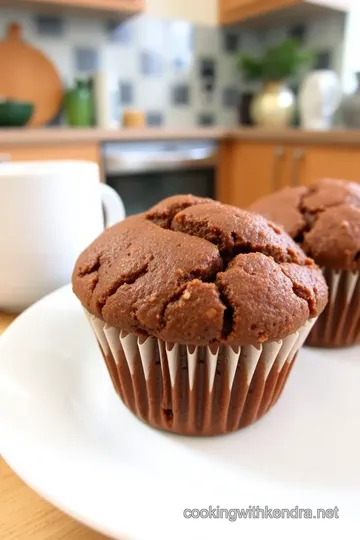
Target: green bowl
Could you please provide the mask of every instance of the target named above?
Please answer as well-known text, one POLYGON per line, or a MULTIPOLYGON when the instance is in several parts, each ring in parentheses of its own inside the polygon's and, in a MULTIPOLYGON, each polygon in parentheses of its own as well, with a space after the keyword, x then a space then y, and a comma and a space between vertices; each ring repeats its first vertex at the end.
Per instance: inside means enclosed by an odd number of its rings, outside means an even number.
POLYGON ((6 101, 0 101, 0 127, 19 127, 23 126, 27 124, 31 118, 34 109, 34 105, 29 102, 25 102, 8 100, 6 101))

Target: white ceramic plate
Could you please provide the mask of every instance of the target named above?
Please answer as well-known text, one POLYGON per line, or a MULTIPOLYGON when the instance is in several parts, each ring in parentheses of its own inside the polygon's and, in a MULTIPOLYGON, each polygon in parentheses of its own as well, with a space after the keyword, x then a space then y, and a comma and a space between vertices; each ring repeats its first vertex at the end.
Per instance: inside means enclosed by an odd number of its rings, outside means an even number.
POLYGON ((0 339, 0 449, 5 460, 34 489, 64 511, 104 533, 119 539, 156 540, 265 538, 294 538, 305 533, 311 538, 327 533, 327 537, 360 527, 360 348, 338 351, 302 350, 284 393, 275 408, 258 423, 236 434, 212 439, 183 438, 155 431, 142 424, 127 411, 113 391, 93 336, 79 304, 68 287, 45 298, 20 316, 0 339), (207 509, 218 506, 225 509, 238 509, 266 505, 270 508, 339 508, 339 519, 235 519, 184 519, 184 509, 207 509))

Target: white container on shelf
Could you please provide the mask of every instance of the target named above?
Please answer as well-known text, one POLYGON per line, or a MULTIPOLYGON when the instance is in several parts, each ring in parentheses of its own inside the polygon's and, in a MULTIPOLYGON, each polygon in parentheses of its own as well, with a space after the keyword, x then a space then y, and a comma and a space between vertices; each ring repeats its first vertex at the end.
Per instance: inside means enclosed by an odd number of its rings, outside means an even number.
POLYGON ((331 128, 333 116, 340 104, 342 99, 342 93, 340 81, 335 72, 331 70, 316 70, 309 73, 306 77, 300 89, 299 98, 299 108, 301 124, 301 128, 312 130, 327 130, 331 128))
POLYGON ((113 127, 114 122, 112 118, 111 103, 111 95, 110 78, 107 72, 103 71, 100 71, 93 74, 93 84, 94 106, 96 122, 97 126, 105 129, 113 127))

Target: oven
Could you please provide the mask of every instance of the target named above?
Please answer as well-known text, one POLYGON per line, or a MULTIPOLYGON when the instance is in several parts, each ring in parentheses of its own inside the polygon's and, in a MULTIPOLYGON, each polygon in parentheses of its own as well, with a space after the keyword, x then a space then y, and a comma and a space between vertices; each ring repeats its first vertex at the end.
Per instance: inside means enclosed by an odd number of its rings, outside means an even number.
POLYGON ((137 214, 146 210, 163 198, 178 194, 191 194, 203 197, 215 198, 215 177, 218 154, 218 147, 216 142, 198 140, 200 141, 142 142, 107 143, 104 147, 103 159, 106 182, 118 192, 124 203, 127 215, 137 214))

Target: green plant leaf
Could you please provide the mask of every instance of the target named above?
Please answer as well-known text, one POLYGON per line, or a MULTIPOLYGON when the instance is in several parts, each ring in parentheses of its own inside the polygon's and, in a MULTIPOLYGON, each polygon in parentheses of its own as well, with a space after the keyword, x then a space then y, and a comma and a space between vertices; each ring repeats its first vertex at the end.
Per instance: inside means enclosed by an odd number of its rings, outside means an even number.
POLYGON ((313 57, 312 52, 303 50, 295 39, 289 38, 277 45, 266 49, 261 57, 257 58, 250 56, 240 54, 238 57, 238 66, 248 80, 271 80, 275 81, 284 80, 294 75, 305 65, 311 65, 313 57))
POLYGON ((240 70, 244 71, 245 75, 249 80, 254 80, 263 78, 263 63, 258 59, 246 56, 240 56, 238 59, 238 66, 240 70))

